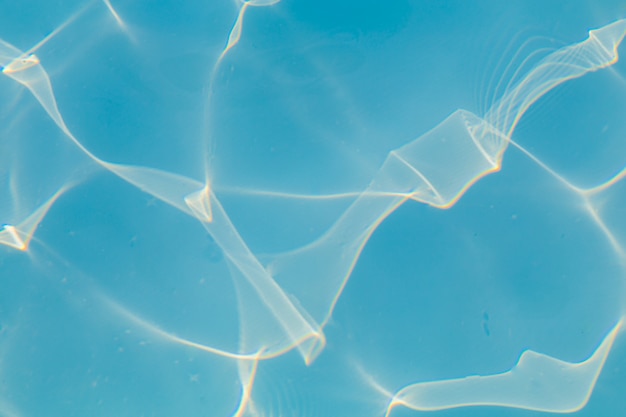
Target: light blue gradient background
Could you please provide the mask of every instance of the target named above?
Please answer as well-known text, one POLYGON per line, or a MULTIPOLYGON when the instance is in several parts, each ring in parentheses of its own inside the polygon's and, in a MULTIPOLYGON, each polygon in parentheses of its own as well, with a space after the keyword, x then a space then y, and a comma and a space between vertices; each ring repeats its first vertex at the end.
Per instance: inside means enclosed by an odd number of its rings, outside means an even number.
MULTIPOLYGON (((249 7, 240 42, 225 55, 210 86, 212 71, 237 16, 236 3, 225 0, 193 1, 111 1, 127 27, 120 27, 103 2, 0 0, 0 38, 26 51, 87 4, 85 11, 35 53, 49 74, 60 111, 70 129, 86 148, 104 160, 156 168, 204 181, 207 170, 229 217, 252 251, 259 256, 298 248, 318 238, 350 204, 350 199, 306 200, 251 195, 249 191, 272 191, 315 196, 364 191, 390 151, 424 134, 460 107, 481 115, 502 95, 525 57, 583 41, 590 31, 626 16, 626 7, 621 1, 337 1, 285 0, 268 7, 249 7)), ((230 416, 240 397, 240 382, 234 361, 162 340, 99 303, 102 294, 166 330, 187 339, 236 351, 240 330, 238 299, 222 251, 197 221, 93 165, 58 129, 26 89, 2 76, 0 115, 0 224, 16 194, 24 210, 38 206, 62 185, 76 184, 56 201, 37 230, 27 253, 0 246, 0 406, 0 417, 75 416, 230 416)), ((312 417, 384 416, 388 400, 372 383, 391 393, 411 383, 509 371, 526 348, 572 362, 585 360, 624 313, 626 269, 577 197, 514 147, 507 150, 501 171, 481 179, 448 211, 408 201, 385 220, 367 243, 324 331, 328 345, 310 367, 294 352, 260 363, 253 393, 259 416, 312 417)), ((601 184, 626 164, 626 66, 623 59, 614 66, 563 84, 543 97, 524 115, 512 139, 560 174, 583 188, 601 184)), ((626 408, 626 345, 622 334, 617 338, 589 402, 576 416, 619 416, 626 408)), ((609 230, 626 243, 626 191, 623 182, 613 185, 598 202, 609 230)), ((398 406, 391 416, 532 416, 546 413, 497 407, 471 407, 421 414, 398 406)))

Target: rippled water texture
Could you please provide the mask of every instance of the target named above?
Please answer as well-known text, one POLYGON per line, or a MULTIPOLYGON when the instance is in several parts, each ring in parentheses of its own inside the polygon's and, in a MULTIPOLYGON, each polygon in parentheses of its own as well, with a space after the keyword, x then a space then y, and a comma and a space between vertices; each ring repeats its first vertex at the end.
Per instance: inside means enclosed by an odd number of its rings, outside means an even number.
POLYGON ((626 302, 626 67, 619 57, 626 32, 626 8, 619 2, 475 2, 239 0, 149 2, 118 0, 42 2, 0 2, 0 417, 73 416, 347 416, 523 416, 578 412, 585 416, 616 416, 626 408, 626 346, 623 333, 626 302))

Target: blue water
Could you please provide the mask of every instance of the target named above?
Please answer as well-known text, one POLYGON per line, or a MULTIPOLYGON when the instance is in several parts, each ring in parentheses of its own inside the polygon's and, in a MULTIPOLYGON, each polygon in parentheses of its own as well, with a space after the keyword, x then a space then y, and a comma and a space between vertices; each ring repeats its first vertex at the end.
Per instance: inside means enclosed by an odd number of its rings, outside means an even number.
POLYGON ((626 69, 625 60, 626 8, 621 1, 540 2, 235 0, 137 2, 124 0, 0 2, 0 417, 77 416, 244 416, 273 417, 526 416, 571 413, 593 417, 626 415, 626 349, 623 327, 626 316, 626 117, 626 69))

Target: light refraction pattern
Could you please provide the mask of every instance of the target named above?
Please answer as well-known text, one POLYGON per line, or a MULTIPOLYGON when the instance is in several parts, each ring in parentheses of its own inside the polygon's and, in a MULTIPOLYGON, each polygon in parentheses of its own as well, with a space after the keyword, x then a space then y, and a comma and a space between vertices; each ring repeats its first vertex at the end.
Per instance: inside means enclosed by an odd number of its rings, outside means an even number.
POLYGON ((34 2, 3 5, 0 29, 0 363, 0 416, 381 416, 420 415, 443 410, 453 416, 564 413, 607 415, 623 407, 626 252, 626 116, 626 68, 619 59, 626 28, 623 6, 568 3, 571 7, 541 10, 525 4, 437 5, 289 1, 135 2, 96 0, 61 2, 53 8, 34 2))

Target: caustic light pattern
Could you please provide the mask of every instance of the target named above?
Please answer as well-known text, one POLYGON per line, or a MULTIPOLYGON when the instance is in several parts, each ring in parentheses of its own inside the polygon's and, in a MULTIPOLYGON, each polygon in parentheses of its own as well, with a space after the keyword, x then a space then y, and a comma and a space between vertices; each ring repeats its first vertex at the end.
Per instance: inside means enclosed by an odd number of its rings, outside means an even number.
POLYGON ((442 5, 301 2, 285 0, 148 4, 104 1, 67 2, 46 11, 33 4, 5 5, 0 32, 0 244, 0 416, 367 416, 414 415, 443 410, 458 416, 532 412, 611 414, 624 406, 623 344, 625 253, 626 70, 618 60, 626 26, 619 9, 531 10, 522 3, 472 10, 468 4, 442 5))

